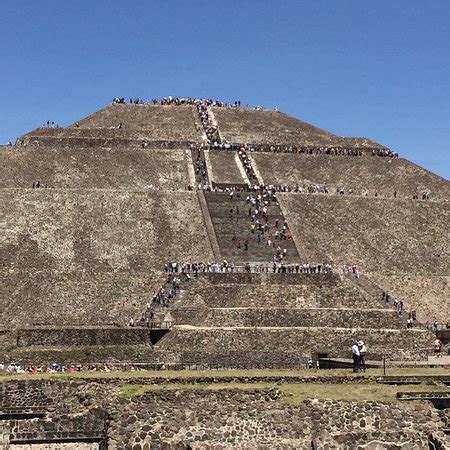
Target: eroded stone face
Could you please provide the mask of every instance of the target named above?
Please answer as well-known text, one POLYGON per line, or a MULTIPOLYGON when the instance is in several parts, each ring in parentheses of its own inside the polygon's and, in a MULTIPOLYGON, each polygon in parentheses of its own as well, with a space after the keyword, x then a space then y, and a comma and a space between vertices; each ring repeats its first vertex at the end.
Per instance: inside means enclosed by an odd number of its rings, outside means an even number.
POLYGON ((179 261, 213 260, 212 251, 206 233, 196 194, 192 192, 165 192, 94 190, 75 191, 54 189, 19 190, 0 193, 4 223, 2 234, 3 243, 0 252, 6 275, 1 294, 8 299, 9 309, 1 308, 0 318, 2 323, 13 328, 34 323, 99 324, 118 323, 125 324, 130 317, 143 310, 151 294, 164 279, 162 268, 169 258, 179 261))

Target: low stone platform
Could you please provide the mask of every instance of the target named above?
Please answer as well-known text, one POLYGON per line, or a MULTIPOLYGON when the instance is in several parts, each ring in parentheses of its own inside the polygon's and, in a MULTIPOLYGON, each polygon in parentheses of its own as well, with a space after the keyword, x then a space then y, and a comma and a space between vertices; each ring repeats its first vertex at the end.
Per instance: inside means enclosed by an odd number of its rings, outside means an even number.
POLYGON ((432 343, 432 337, 424 330, 369 329, 363 328, 293 327, 197 327, 187 326, 177 326, 162 340, 157 344, 157 348, 181 353, 192 352, 204 353, 209 352, 210 356, 215 355, 220 361, 224 356, 233 354, 250 362, 255 359, 257 354, 265 355, 264 360, 268 363, 279 355, 290 353, 297 355, 296 359, 302 361, 311 356, 322 354, 333 357, 350 357, 351 339, 364 340, 368 347, 368 358, 380 359, 384 356, 389 360, 412 360, 425 359, 430 351, 432 343))

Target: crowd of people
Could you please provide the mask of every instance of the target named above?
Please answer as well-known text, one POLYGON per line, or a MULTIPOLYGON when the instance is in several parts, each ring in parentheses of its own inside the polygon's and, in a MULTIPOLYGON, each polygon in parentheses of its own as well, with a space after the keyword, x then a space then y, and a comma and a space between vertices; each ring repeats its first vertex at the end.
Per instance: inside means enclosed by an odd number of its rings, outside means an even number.
POLYGON ((53 121, 49 121, 49 120, 44 124, 43 124, 42 128, 60 128, 60 126, 56 123, 53 121))
POLYGON ((203 150, 199 148, 192 148, 192 154, 194 166, 194 171, 196 178, 196 180, 200 182, 201 189, 206 190, 212 190, 210 189, 205 189, 204 184, 209 184, 208 180, 208 176, 206 162, 204 156, 203 150))
POLYGON ((186 275, 193 274, 195 277, 198 273, 219 272, 234 272, 237 268, 234 262, 224 260, 221 263, 217 262, 198 262, 188 263, 172 262, 168 262, 164 264, 164 271, 171 274, 176 273, 180 273, 186 275))
POLYGON ((379 148, 375 149, 372 149, 372 156, 384 157, 393 158, 398 158, 398 153, 394 152, 389 149, 383 148, 379 148))
MULTIPOLYGON (((151 303, 147 303, 146 307, 138 320, 134 319, 133 317, 129 319, 128 324, 129 327, 136 327, 134 326, 142 327, 153 328, 162 326, 161 320, 158 317, 158 310, 160 314, 164 309, 169 307, 180 290, 181 279, 172 273, 168 273, 164 282, 158 289, 154 291, 151 297, 151 303)), ((186 280, 189 281, 190 277, 189 273, 183 271, 186 280)), ((170 271, 166 270, 164 271, 168 272, 170 271)))
POLYGON ((414 193, 412 197, 412 198, 418 200, 420 197, 420 199, 425 201, 430 200, 431 195, 430 192, 426 191, 424 191, 419 195, 418 193, 414 193))
MULTIPOLYGON (((297 183, 293 183, 289 184, 269 185, 269 188, 277 192, 282 192, 305 193, 311 194, 315 193, 326 194, 331 194, 331 189, 327 186, 318 185, 312 184, 308 185, 304 183, 303 184, 297 183)), ((338 186, 336 189, 336 194, 340 195, 349 194, 353 194, 353 188, 346 188, 343 186, 338 186)))
POLYGON ((305 262, 307 263, 288 263, 272 261, 272 262, 251 263, 247 262, 237 266, 234 262, 224 260, 221 264, 220 262, 205 263, 201 262, 197 263, 189 263, 169 262, 164 264, 164 271, 168 274, 181 274, 185 275, 187 280, 190 279, 190 275, 196 276, 200 273, 224 273, 231 272, 274 273, 307 273, 311 274, 326 273, 332 273, 332 265, 326 262, 316 263, 305 262))
MULTIPOLYGON (((427 321, 425 325, 428 330, 435 332, 442 331, 440 330, 444 329, 444 326, 441 324, 436 320, 431 322, 427 321)), ((445 325, 445 330, 446 329, 450 329, 450 323, 448 320, 445 325)))
MULTIPOLYGON (((156 98, 146 101, 139 97, 129 98, 128 104, 143 105, 173 105, 177 106, 184 105, 189 105, 196 106, 201 105, 217 107, 228 107, 249 108, 249 105, 242 105, 240 100, 232 102, 226 102, 219 100, 208 99, 188 97, 175 97, 169 96, 158 99, 156 98)), ((123 97, 117 97, 112 100, 112 104, 127 104, 127 99, 123 97)), ((258 106, 253 109, 260 110, 264 108, 258 106)))
MULTIPOLYGON (((269 218, 269 210, 272 203, 276 201, 273 191, 264 188, 263 190, 249 193, 246 197, 246 201, 249 206, 248 213, 250 220, 250 231, 255 237, 257 243, 265 242, 269 247, 274 245, 274 241, 292 240, 292 234, 288 227, 287 221, 284 217, 276 216, 271 224, 269 218)), ((275 262, 280 262, 286 255, 286 249, 282 249, 278 245, 274 258, 275 262)), ((232 241, 236 240, 236 236, 232 235, 232 241)), ((232 209, 229 216, 232 220, 232 209)))
POLYGON ((254 170, 252 165, 251 160, 245 149, 241 149, 238 151, 238 155, 241 162, 246 173, 248 179, 252 182, 258 181, 257 176, 254 170))
POLYGON ((214 123, 208 112, 208 105, 204 103, 198 103, 197 108, 198 116, 208 140, 209 143, 215 141, 220 141, 220 136, 219 132, 218 125, 214 123))
POLYGON ((197 185, 197 190, 210 191, 214 191, 218 190, 214 188, 212 184, 206 181, 202 181, 204 182, 199 182, 197 185))
POLYGON ((359 156, 370 155, 380 157, 398 158, 398 153, 397 153, 385 148, 371 148, 334 146, 292 146, 284 145, 254 144, 230 143, 225 141, 213 140, 209 144, 211 149, 218 150, 228 150, 235 151, 244 150, 250 152, 290 153, 291 154, 322 155, 351 156, 359 156))
POLYGON ((108 364, 96 365, 91 364, 87 365, 77 364, 71 364, 67 365, 57 362, 53 362, 47 365, 38 366, 34 365, 22 367, 20 364, 14 362, 6 364, 0 363, 0 372, 6 372, 12 374, 17 374, 26 373, 30 374, 51 373, 64 373, 91 372, 102 371, 109 372, 113 370, 108 364))
POLYGON ((360 267, 356 264, 344 264, 343 266, 343 270, 344 274, 353 276, 358 279, 360 278, 361 272, 361 271, 360 267))

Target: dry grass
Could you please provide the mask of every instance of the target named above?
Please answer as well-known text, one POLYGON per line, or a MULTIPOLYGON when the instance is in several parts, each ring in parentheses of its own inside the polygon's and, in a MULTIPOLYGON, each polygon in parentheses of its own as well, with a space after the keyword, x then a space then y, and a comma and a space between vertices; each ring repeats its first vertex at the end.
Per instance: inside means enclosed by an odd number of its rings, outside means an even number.
POLYGON ((293 384, 282 386, 281 389, 287 396, 282 399, 288 403, 298 403, 308 399, 316 398, 322 400, 356 400, 379 401, 397 401, 396 396, 397 392, 411 391, 418 392, 438 391, 449 392, 448 388, 444 386, 431 386, 427 384, 401 386, 380 384, 372 382, 367 383, 353 384, 321 384, 315 383, 293 384))
POLYGON ((373 382, 366 383, 348 384, 293 383, 288 385, 277 386, 267 383, 212 383, 186 384, 180 383, 157 385, 127 384, 126 383, 121 386, 121 394, 126 398, 143 395, 147 392, 182 390, 209 391, 228 390, 233 389, 248 390, 277 387, 283 391, 285 395, 281 401, 292 404, 299 403, 309 399, 330 400, 342 400, 397 401, 397 393, 402 391, 415 392, 439 391, 448 392, 448 388, 444 386, 437 386, 424 383, 417 385, 402 386, 388 385, 384 385, 373 382))
POLYGON ((252 383, 248 384, 244 383, 206 383, 190 384, 175 383, 171 384, 148 385, 134 384, 123 384, 121 387, 121 394, 125 397, 129 397, 142 395, 148 392, 182 390, 193 390, 197 391, 199 390, 214 391, 235 389, 244 390, 261 389, 270 387, 270 385, 266 383, 252 383))

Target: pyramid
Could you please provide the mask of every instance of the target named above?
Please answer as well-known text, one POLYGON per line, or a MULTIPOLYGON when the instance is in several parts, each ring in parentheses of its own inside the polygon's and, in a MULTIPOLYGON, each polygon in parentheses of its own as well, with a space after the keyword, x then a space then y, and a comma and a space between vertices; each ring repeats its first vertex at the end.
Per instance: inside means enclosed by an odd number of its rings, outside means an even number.
POLYGON ((448 321, 449 293, 448 225, 450 182, 392 153, 388 148, 365 138, 340 137, 277 111, 212 104, 185 101, 178 104, 135 104, 113 103, 65 128, 41 127, 18 138, 15 145, 0 147, 2 174, 0 185, 3 224, 1 255, 3 276, 0 343, 6 359, 43 364, 55 358, 67 362, 99 362, 103 360, 215 364, 233 367, 245 363, 270 367, 303 364, 307 357, 321 355, 348 359, 351 338, 368 341, 373 359, 425 360, 432 350, 433 333, 424 327, 427 322, 448 321), (130 318, 138 318, 152 299, 152 293, 166 282, 165 263, 223 263, 224 259, 236 267, 221 273, 209 272, 182 278, 180 292, 167 308, 155 308, 161 320, 169 311, 174 325, 155 339, 147 339, 140 328, 132 338, 126 325, 130 318), (268 230, 257 238, 248 200, 249 186, 270 186, 274 193, 269 206, 268 230), (331 264, 332 273, 305 273, 304 264, 331 264), (275 239, 274 219, 287 226, 289 239, 275 239), (272 264, 277 246, 286 253, 281 271, 272 264), (413 329, 406 329, 407 313, 415 310, 418 319, 413 329), (362 272, 359 278, 343 272, 342 267, 357 265, 362 272), (391 299, 403 302, 404 311, 399 314, 391 299), (391 294, 387 302, 382 292, 391 294), (245 273, 246 262, 252 270, 245 273))

